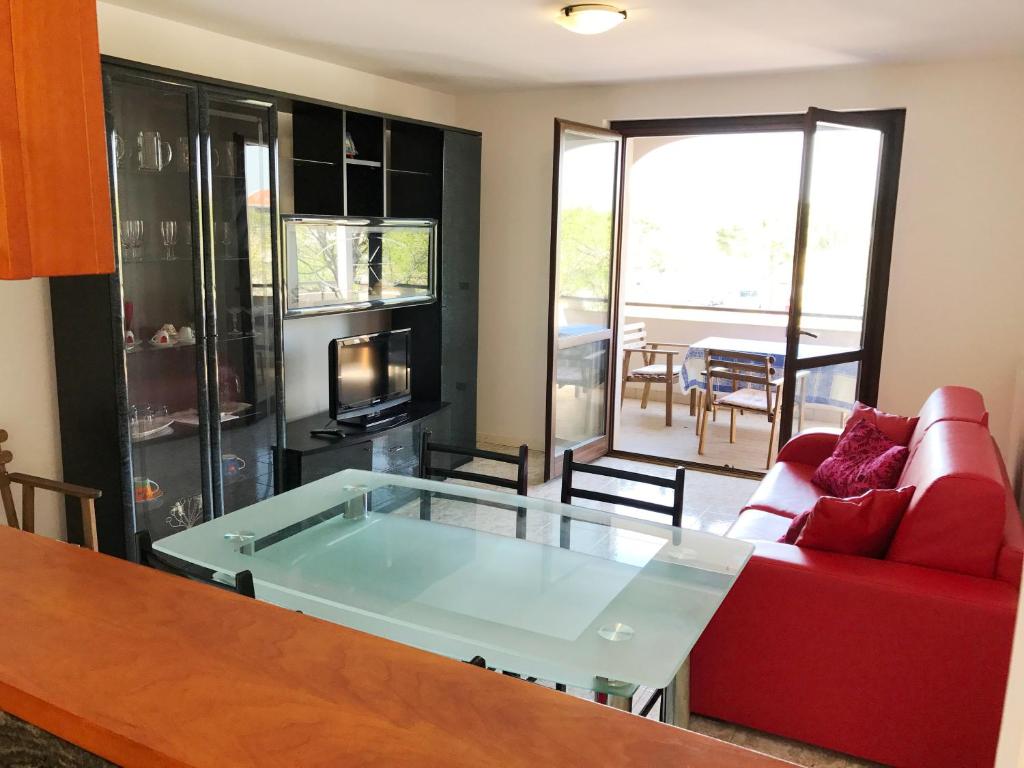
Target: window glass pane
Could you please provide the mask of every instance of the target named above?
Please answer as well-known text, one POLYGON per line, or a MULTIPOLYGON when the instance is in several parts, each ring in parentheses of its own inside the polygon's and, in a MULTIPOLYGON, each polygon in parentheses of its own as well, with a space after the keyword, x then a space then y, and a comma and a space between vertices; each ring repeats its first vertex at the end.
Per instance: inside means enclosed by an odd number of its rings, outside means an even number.
POLYGON ((638 138, 630 140, 626 240, 622 290, 626 302, 787 312, 791 292, 792 262, 803 139, 802 131, 638 138))
MULTIPOLYGON (((801 328, 813 327, 817 318, 826 318, 845 334, 851 347, 860 346, 875 209, 878 168, 881 146, 881 134, 878 130, 820 124, 815 133, 808 205, 808 229, 802 298, 801 328)), ((802 335, 799 352, 802 358, 815 355, 815 340, 802 335)))
POLYGON ((556 454, 606 434, 606 405, 609 340, 601 340, 559 350, 556 363, 555 428, 553 447, 556 454))
POLYGON ((566 131, 559 171, 558 245, 557 251, 559 296, 556 301, 556 318, 560 336, 582 334, 610 327, 610 293, 617 165, 618 141, 566 131))

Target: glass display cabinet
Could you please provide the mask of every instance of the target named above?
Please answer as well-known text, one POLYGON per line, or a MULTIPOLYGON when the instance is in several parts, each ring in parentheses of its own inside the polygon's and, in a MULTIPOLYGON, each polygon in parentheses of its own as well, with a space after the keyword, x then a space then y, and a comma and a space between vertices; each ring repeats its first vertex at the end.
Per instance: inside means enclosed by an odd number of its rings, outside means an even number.
POLYGON ((283 221, 286 264, 287 300, 286 315, 290 317, 366 310, 375 308, 429 303, 435 300, 435 245, 436 221, 428 219, 397 219, 315 216, 284 216, 283 221))
POLYGON ((123 347, 125 396, 123 406, 132 481, 130 535, 148 529, 153 540, 266 498, 275 492, 274 444, 283 425, 279 406, 280 308, 275 285, 276 202, 274 145, 275 113, 272 101, 107 66, 105 71, 116 230, 119 237, 118 285, 124 337, 115 341, 123 347))

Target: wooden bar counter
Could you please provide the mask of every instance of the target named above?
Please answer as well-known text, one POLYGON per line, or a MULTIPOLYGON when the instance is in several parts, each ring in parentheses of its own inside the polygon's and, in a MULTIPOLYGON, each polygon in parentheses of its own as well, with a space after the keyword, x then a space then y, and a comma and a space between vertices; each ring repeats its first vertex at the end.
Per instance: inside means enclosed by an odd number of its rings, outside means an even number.
POLYGON ((788 764, 704 736, 660 724, 527 683, 29 533, 0 526, 0 709, 116 764, 126 766, 475 766, 666 766, 700 768, 779 768, 788 764))

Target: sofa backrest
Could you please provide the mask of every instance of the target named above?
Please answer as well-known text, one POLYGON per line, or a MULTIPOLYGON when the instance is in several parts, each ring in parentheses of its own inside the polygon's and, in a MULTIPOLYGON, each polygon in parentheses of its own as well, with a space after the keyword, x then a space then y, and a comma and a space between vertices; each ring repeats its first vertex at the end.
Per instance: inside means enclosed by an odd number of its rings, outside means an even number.
POLYGON ((988 427, 988 414, 981 394, 974 389, 960 386, 945 386, 934 390, 921 407, 918 415, 919 420, 908 443, 909 455, 913 455, 927 431, 935 424, 946 421, 965 421, 988 427))
POLYGON ((897 530, 887 555, 891 560, 990 578, 995 575, 1007 524, 1007 488, 1002 463, 986 426, 979 423, 946 420, 932 423, 924 433, 907 463, 898 485, 916 485, 916 492, 897 530))

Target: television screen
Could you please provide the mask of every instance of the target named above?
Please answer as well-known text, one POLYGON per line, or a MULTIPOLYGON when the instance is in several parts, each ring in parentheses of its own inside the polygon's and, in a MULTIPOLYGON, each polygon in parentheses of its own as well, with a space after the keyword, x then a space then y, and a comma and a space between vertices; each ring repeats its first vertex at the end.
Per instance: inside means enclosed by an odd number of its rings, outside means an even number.
POLYGON ((408 401, 410 397, 410 329, 403 329, 332 340, 329 350, 329 368, 331 376, 330 405, 333 418, 340 419, 366 415, 408 401))

